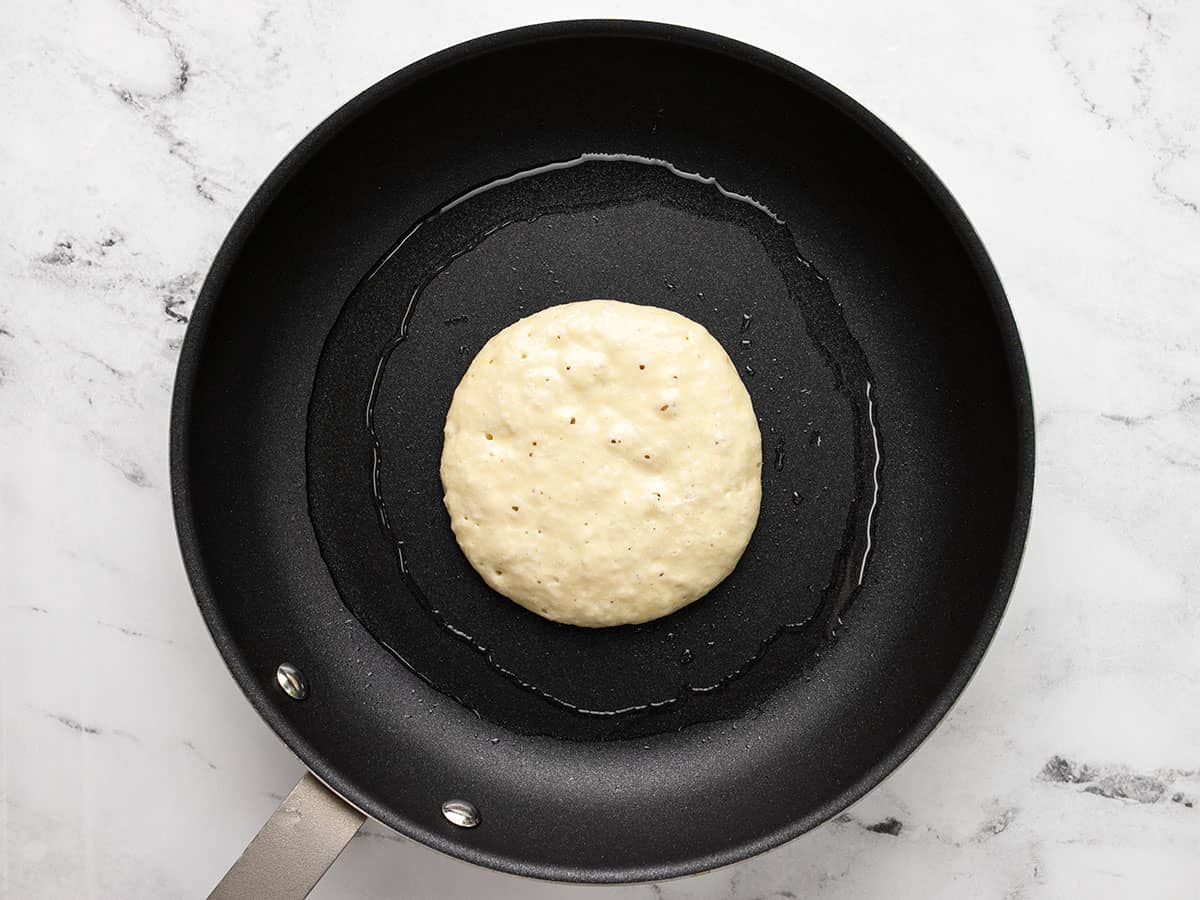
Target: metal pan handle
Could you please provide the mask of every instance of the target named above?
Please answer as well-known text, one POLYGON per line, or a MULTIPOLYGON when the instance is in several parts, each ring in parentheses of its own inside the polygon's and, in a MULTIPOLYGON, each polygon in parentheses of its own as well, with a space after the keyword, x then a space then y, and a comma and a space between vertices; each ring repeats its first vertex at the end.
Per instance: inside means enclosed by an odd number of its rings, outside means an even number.
POLYGON ((365 821, 365 816, 326 787, 310 773, 306 773, 264 825, 209 896, 209 900, 303 900, 339 855, 365 821))

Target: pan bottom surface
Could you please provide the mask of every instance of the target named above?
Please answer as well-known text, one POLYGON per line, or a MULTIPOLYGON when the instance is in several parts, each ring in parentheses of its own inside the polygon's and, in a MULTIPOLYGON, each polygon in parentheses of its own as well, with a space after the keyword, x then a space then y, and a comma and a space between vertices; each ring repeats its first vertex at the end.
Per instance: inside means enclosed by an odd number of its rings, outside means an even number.
POLYGON ((833 288, 798 248, 786 223, 763 204, 665 162, 632 156, 591 154, 498 179, 451 201, 407 230, 349 298, 324 348, 310 407, 308 457, 310 511, 321 549, 346 604, 405 666, 489 720, 516 730, 573 739, 636 737, 746 713, 784 680, 802 675, 836 627, 868 565, 869 526, 879 495, 881 433, 866 357, 845 324, 833 288), (456 546, 440 496, 441 429, 453 390, 482 344, 504 325, 555 303, 596 296, 670 308, 704 324, 729 352, 752 396, 764 440, 764 499, 757 529, 736 571, 699 603, 653 623, 596 630, 550 623, 505 600, 474 573, 456 546))

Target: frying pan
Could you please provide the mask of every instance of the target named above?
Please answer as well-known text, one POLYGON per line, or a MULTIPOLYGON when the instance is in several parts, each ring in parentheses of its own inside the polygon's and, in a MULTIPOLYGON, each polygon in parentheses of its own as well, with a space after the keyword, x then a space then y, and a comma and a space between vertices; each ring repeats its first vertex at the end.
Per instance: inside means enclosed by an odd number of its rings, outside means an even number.
POLYGON ((172 482, 180 544, 197 601, 218 648, 252 705, 311 770, 218 887, 215 896, 304 896, 367 815, 434 849, 506 872, 573 883, 663 880, 732 863, 796 837, 850 805, 899 764, 943 717, 983 655, 1013 584, 1026 531, 1034 467, 1031 398, 1019 338, 998 278, 961 209, 913 151, 861 106, 806 71, 757 49, 714 35, 655 23, 582 21, 533 26, 470 41, 416 63, 374 85, 318 126, 273 172, 234 225, 207 277, 182 347, 171 417, 172 482), (737 570, 707 597, 661 621, 614 629, 579 629, 543 621, 491 592, 458 552, 443 508, 437 469, 448 399, 475 352, 499 328, 556 302, 605 296, 675 309, 705 325, 730 353, 751 394, 764 440, 761 521, 737 570))

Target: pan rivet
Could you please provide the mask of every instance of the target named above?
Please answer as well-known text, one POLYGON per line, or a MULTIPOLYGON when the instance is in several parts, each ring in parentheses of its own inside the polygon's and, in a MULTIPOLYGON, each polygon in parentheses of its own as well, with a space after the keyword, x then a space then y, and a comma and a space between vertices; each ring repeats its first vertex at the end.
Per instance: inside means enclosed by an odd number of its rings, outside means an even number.
POLYGON ((291 698, 297 700, 302 700, 306 698, 308 693, 307 685, 303 675, 300 670, 290 663, 284 662, 277 667, 276 680, 282 690, 291 698))
POLYGON ((477 808, 469 802, 462 800, 448 800, 442 804, 442 812, 444 816, 450 823, 463 828, 473 828, 480 824, 481 818, 477 808))

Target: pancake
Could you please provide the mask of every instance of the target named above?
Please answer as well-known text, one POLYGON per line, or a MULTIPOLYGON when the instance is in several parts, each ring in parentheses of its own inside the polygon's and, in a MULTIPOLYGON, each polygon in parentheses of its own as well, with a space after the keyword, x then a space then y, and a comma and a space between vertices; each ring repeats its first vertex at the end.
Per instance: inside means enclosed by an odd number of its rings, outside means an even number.
POLYGON ((728 354, 704 327, 673 311, 609 300, 588 300, 551 307, 515 323, 491 337, 471 363, 456 390, 446 418, 441 468, 445 504, 458 544, 475 570, 496 591, 535 613, 557 622, 590 627, 640 623, 665 616, 703 597, 735 568, 755 528, 761 501, 762 440, 750 398, 728 354))

